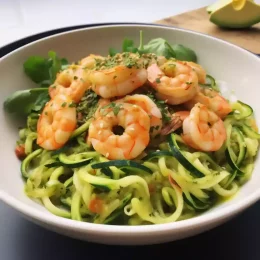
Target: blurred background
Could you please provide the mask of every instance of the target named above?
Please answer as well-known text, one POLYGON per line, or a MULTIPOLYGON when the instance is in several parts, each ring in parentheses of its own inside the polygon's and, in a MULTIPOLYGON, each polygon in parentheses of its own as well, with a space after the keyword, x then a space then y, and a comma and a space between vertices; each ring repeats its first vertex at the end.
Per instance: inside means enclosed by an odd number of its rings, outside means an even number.
POLYGON ((126 0, 93 0, 46 0, 42 1, 38 0, 0 0, 0 45, 3 45, 19 38, 32 34, 56 28, 82 24, 113 22, 151 22, 198 8, 210 5, 216 1, 212 0, 126 0))

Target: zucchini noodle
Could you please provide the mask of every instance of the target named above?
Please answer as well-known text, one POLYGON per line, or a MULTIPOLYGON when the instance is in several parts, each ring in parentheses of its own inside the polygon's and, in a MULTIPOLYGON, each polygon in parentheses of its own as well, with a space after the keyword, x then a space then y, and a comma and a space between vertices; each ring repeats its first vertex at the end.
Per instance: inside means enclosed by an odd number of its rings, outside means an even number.
POLYGON ((37 134, 33 132, 29 134, 26 139, 25 144, 25 153, 28 154, 32 153, 33 147, 32 148, 34 140, 37 138, 37 134))
POLYGON ((75 130, 68 145, 57 151, 47 151, 40 148, 35 145, 37 133, 28 128, 21 129, 19 133, 20 139, 25 145, 26 157, 23 161, 21 167, 22 175, 26 180, 25 191, 28 196, 43 203, 47 210, 58 216, 75 220, 106 224, 121 223, 131 225, 168 223, 175 221, 179 221, 195 216, 213 206, 219 198, 230 198, 238 192, 240 186, 250 178, 254 167, 254 158, 257 154, 259 141, 257 134, 253 129, 243 128, 244 120, 240 116, 235 118, 230 115, 225 121, 227 132, 227 140, 221 149, 214 153, 208 153, 197 151, 191 151, 184 144, 180 135, 171 134, 180 145, 181 155, 201 173, 200 177, 192 174, 186 164, 181 162, 171 153, 171 148, 167 143, 161 144, 162 153, 156 152, 147 159, 140 159, 134 164, 117 164, 105 167, 101 165, 110 161, 95 151, 85 143, 83 135, 88 129, 90 122, 88 121, 75 130), (228 156, 231 164, 224 158, 228 156), (101 166, 95 167, 99 162, 101 166))
MULTIPOLYGON (((260 135, 255 122, 253 110, 250 106, 240 101, 225 104, 230 108, 223 116, 216 111, 215 104, 205 105, 202 101, 195 104, 197 110, 205 107, 204 113, 212 113, 216 120, 201 123, 203 128, 212 130, 201 142, 203 130, 199 125, 189 127, 193 130, 198 127, 199 133, 195 137, 185 129, 192 119, 192 111, 182 111, 191 99, 182 102, 164 92, 160 93, 160 78, 156 78, 153 84, 149 81, 148 68, 141 68, 144 73, 139 74, 139 66, 148 66, 149 62, 154 63, 156 59, 149 54, 144 54, 148 64, 136 64, 136 57, 126 53, 124 55, 109 59, 96 59, 92 68, 84 68, 81 72, 85 77, 85 69, 98 70, 97 75, 103 74, 102 69, 110 69, 104 78, 109 78, 113 74, 112 82, 121 82, 115 89, 120 88, 125 74, 133 70, 128 85, 137 84, 140 79, 136 80, 132 74, 144 75, 144 85, 137 86, 130 92, 124 95, 120 92, 107 98, 101 96, 107 86, 97 83, 93 89, 84 78, 78 79, 78 74, 68 81, 77 84, 83 88, 81 98, 67 95, 60 95, 59 106, 54 102, 56 92, 62 85, 57 88, 56 83, 43 95, 39 96, 33 110, 27 116, 26 126, 19 130, 16 153, 21 155, 21 172, 25 183, 24 190, 27 196, 42 204, 52 214, 77 221, 105 224, 130 225, 138 225, 159 224, 180 221, 197 216, 217 205, 218 201, 230 199, 238 193, 241 186, 251 178, 259 146, 260 135), (56 111, 57 109, 62 120, 39 127, 39 120, 54 121, 56 111), (111 69, 119 64, 115 62, 124 62, 119 71, 111 69), (124 68, 124 72, 119 78, 116 74, 124 68), (104 105, 101 110, 97 108, 103 101, 104 105), (220 131, 212 126, 218 124, 220 131), (182 112, 187 116, 182 120, 182 112), (222 137, 217 141, 217 134, 222 137), (55 96, 49 98, 49 93, 55 96), (150 82, 151 87, 145 86, 150 82), (42 108, 41 103, 47 104, 42 108), (116 139, 122 135, 122 139, 116 139)), ((210 104, 216 96, 221 94, 214 77, 207 75, 205 84, 200 85, 206 93, 210 88, 212 97, 199 92, 193 93, 192 100, 201 93, 210 104)), ((164 64, 171 65, 165 77, 173 73, 175 66, 189 66, 185 63, 178 64, 174 59, 164 64)), ((80 63, 72 67, 71 73, 76 73, 77 68, 84 65, 80 63)), ((195 87, 194 82, 186 81, 187 89, 195 87)), ((196 78, 195 68, 189 78, 196 78)), ((96 74, 87 73, 86 77, 91 74, 93 83, 96 74)), ((74 92, 70 88, 68 93, 74 92)), ((63 71, 61 75, 66 76, 63 71)))
POLYGON ((220 149, 214 153, 208 153, 191 150, 186 146, 180 135, 174 133, 170 135, 175 141, 171 143, 164 143, 160 144, 161 149, 143 158, 139 158, 135 163, 119 161, 111 164, 109 160, 92 149, 84 140, 84 136, 88 129, 90 120, 78 127, 74 132, 68 144, 56 151, 49 151, 39 148, 35 143, 38 134, 28 127, 19 131, 20 142, 24 143, 26 157, 23 161, 21 167, 22 175, 26 179, 25 192, 28 196, 41 202, 49 212, 58 216, 79 221, 108 224, 118 223, 132 225, 167 223, 191 218, 212 207, 222 198, 230 198, 236 194, 243 183, 250 179, 254 166, 254 159, 257 154, 259 141, 258 134, 255 130, 248 128, 248 122, 240 115, 235 117, 231 115, 224 120, 227 132, 227 140, 220 149), (171 152, 171 144, 180 144, 173 149, 178 149, 185 161, 180 161, 171 152), (196 168, 200 175, 191 174, 190 165, 196 168), (184 164, 188 160, 188 165, 184 164), (104 167, 105 163, 110 163, 104 167))

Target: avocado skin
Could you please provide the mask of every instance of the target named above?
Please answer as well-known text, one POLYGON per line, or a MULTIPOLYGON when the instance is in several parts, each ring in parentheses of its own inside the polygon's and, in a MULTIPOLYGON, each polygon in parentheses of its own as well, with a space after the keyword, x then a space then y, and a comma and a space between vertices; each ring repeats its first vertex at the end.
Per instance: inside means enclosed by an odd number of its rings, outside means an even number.
POLYGON ((213 23, 219 26, 220 27, 224 28, 237 29, 243 29, 248 28, 260 22, 260 17, 258 17, 254 20, 249 21, 248 23, 238 24, 226 23, 217 19, 215 19, 211 17, 210 20, 213 23))

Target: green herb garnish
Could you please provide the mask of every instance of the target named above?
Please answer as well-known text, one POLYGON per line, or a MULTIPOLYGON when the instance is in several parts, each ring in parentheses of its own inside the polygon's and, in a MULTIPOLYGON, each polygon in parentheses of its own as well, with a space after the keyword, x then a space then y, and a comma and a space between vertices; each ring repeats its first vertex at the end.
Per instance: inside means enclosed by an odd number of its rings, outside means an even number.
POLYGON ((77 113, 79 113, 82 115, 80 120, 79 118, 78 120, 78 125, 82 125, 83 124, 89 119, 93 116, 98 106, 98 102, 100 98, 95 92, 91 90, 87 90, 82 98, 78 104, 76 110, 77 108, 77 113))
POLYGON ((109 54, 110 56, 114 56, 118 53, 122 52, 139 53, 140 55, 152 53, 158 56, 163 56, 167 58, 167 59, 171 58, 175 58, 179 60, 190 61, 196 62, 197 61, 197 57, 194 51, 184 45, 178 44, 171 45, 171 43, 165 39, 163 38, 155 38, 151 40, 146 44, 144 44, 143 37, 143 33, 144 32, 140 31, 140 36, 139 47, 135 46, 134 41, 130 39, 126 38, 123 40, 122 47, 122 51, 119 51, 114 48, 110 48, 109 50, 109 54))
POLYGON ((167 123, 171 121, 171 119, 169 109, 166 103, 165 102, 165 101, 160 100, 156 99, 155 95, 151 91, 147 93, 147 96, 152 99, 157 106, 160 110, 162 115, 162 119, 164 123, 167 123))
POLYGON ((17 91, 12 94, 5 100, 4 104, 4 108, 7 112, 17 114, 18 116, 25 117, 29 115, 32 111, 39 112, 39 114, 45 105, 50 99, 48 92, 48 88, 33 88, 35 89, 21 90, 17 91))
POLYGON ((62 68, 62 66, 68 65, 68 61, 65 59, 60 59, 55 52, 49 50, 48 54, 48 58, 45 58, 41 56, 32 56, 30 57, 25 61, 23 65, 25 74, 33 81, 38 84, 46 86, 48 86, 53 83, 56 77, 56 75, 62 68))
MULTIPOLYGON (((103 111, 108 108, 111 108, 115 116, 117 116, 122 107, 122 104, 117 103, 113 102, 111 102, 111 103, 101 108, 102 112, 103 111)), ((105 115, 108 113, 110 112, 107 112, 106 114, 102 113, 105 115)))
POLYGON ((76 103, 72 102, 69 104, 69 107, 76 107, 76 103))

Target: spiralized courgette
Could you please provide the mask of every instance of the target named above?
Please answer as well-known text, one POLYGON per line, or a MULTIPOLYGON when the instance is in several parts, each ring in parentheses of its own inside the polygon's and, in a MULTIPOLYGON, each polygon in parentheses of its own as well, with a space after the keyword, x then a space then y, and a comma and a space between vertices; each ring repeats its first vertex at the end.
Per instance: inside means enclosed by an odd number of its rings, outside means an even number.
POLYGON ((249 112, 248 104, 246 108, 240 108, 243 103, 239 102, 233 106, 235 110, 224 120, 227 132, 227 140, 221 149, 213 153, 208 153, 192 150, 184 144, 180 135, 173 133, 168 136, 168 141, 160 146, 160 150, 150 152, 142 158, 130 161, 125 160, 111 161, 94 151, 83 140, 89 123, 79 127, 67 145, 58 151, 47 151, 39 148, 34 142, 37 134, 28 127, 20 131, 20 139, 25 145, 26 157, 23 161, 21 167, 22 175, 26 180, 25 191, 28 196, 39 200, 52 213, 58 216, 79 221, 108 224, 125 224, 129 225, 156 224, 178 221, 195 216, 212 207, 221 200, 234 196, 238 191, 241 185, 250 179, 254 166, 254 160, 258 150, 259 136, 256 129, 252 128, 253 113, 249 112), (239 107, 241 113, 235 112, 239 107))

